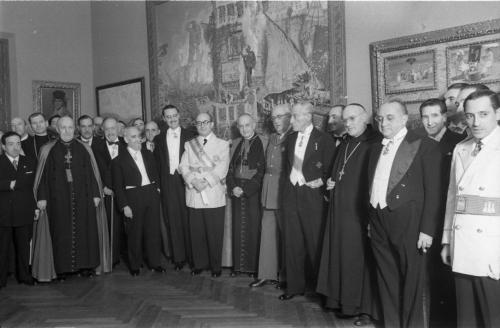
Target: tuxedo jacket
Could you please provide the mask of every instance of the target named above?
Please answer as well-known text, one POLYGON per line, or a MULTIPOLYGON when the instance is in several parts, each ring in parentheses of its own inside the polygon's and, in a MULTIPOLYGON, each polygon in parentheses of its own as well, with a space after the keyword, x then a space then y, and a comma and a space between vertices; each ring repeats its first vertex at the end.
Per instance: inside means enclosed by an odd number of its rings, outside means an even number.
MULTIPOLYGON (((112 175, 113 189, 115 193, 117 202, 119 208, 122 209, 129 204, 129 201, 126 190, 139 187, 141 187, 142 177, 138 167, 128 150, 126 149, 112 160, 112 175)), ((148 149, 141 148, 141 152, 146 171, 151 184, 157 184, 158 180, 158 172, 153 154, 148 149)))
MULTIPOLYGON (((169 184, 168 178, 170 174, 170 164, 169 159, 170 155, 166 139, 166 131, 164 131, 155 137, 154 142, 155 146, 154 150, 154 154, 159 172, 160 176, 160 180, 161 188, 164 189, 168 182, 169 184)), ((185 143, 195 137, 195 134, 191 131, 181 128, 179 150, 179 164, 185 149, 185 143)))
POLYGON ((19 156, 18 170, 16 170, 5 153, 0 156, 0 226, 20 226, 29 224, 33 222, 36 205, 33 192, 33 187, 36 170, 36 163, 34 159, 28 156, 19 156), (14 190, 10 190, 10 182, 16 180, 14 190))
MULTIPOLYGON (((106 140, 101 138, 99 142, 95 142, 98 137, 94 137, 92 144, 92 148, 100 173, 103 184, 105 187, 112 189, 113 184, 112 181, 111 164, 112 160, 108 149, 106 140)), ((125 142, 122 138, 118 138, 119 145, 118 146, 118 154, 120 154, 127 151, 125 142)))
MULTIPOLYGON (((390 210, 395 210, 404 206, 408 206, 410 202, 414 202, 418 213, 420 217, 420 231, 432 236, 435 234, 439 220, 440 215, 442 187, 441 170, 442 156, 437 142, 427 137, 420 136, 409 130, 397 151, 391 169, 386 197, 386 201, 390 210)), ((368 174, 370 185, 369 191, 371 191, 376 168, 383 147, 382 143, 377 143, 372 148, 369 159, 368 174)))
MULTIPOLYGON (((335 143, 332 137, 314 127, 310 135, 304 156, 302 168, 302 173, 306 181, 309 182, 321 178, 325 184, 331 172, 335 150, 335 143)), ((298 132, 294 132, 287 137, 285 169, 284 171, 286 175, 283 180, 286 181, 290 181, 289 177, 292 170, 294 159, 295 147, 297 140, 298 132)))

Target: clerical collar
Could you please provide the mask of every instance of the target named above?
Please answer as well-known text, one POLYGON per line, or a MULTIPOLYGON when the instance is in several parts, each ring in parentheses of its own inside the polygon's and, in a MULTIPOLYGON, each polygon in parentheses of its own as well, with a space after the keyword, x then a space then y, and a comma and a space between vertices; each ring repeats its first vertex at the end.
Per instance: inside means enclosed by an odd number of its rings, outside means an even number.
POLYGON ((82 141, 86 143, 90 143, 92 141, 92 137, 88 139, 87 139, 82 136, 81 139, 82 141))
POLYGON ((440 142, 442 138, 445 133, 447 128, 444 126, 435 136, 431 136, 429 135, 430 138, 438 142, 440 142))
POLYGON ((36 134, 33 136, 38 137, 44 137, 48 136, 47 132, 43 133, 45 134, 36 134))
POLYGON ((6 155, 10 161, 11 163, 15 160, 17 160, 19 163, 19 154, 18 156, 14 158, 15 157, 12 157, 6 153, 6 155))
POLYGON ((170 128, 168 128, 167 133, 170 134, 180 134, 181 127, 179 125, 178 127, 174 129, 170 128))
POLYGON ((70 141, 65 141, 61 139, 60 140, 63 145, 64 145, 68 146, 72 144, 74 140, 75 139, 68 140, 70 141))
POLYGON ((305 135, 303 136, 310 135, 314 127, 312 123, 303 131, 305 132, 300 132, 299 130, 298 134, 301 135, 305 135))

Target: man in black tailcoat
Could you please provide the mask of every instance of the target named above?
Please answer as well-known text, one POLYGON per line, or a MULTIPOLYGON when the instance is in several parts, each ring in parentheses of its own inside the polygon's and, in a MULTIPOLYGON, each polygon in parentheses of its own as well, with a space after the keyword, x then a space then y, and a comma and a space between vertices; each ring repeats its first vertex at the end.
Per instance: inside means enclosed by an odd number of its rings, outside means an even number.
POLYGON ((175 270, 181 270, 186 262, 192 267, 192 260, 191 243, 189 230, 188 213, 185 196, 185 184, 181 174, 179 173, 178 168, 181 158, 184 152, 184 147, 185 143, 194 137, 194 133, 181 127, 180 124, 180 117, 178 109, 172 105, 166 105, 162 111, 162 117, 168 127, 167 131, 160 133, 154 140, 154 152, 160 176, 161 193, 161 197, 163 212, 171 243, 172 259, 175 265, 175 270))

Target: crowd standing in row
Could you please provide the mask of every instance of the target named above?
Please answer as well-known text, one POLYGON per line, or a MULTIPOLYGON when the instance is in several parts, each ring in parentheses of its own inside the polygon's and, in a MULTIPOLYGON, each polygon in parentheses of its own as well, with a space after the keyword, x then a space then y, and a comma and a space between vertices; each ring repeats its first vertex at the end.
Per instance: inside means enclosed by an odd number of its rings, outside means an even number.
POLYGON ((272 284, 285 292, 278 299, 286 301, 312 290, 324 296, 324 307, 344 318, 352 317, 357 327, 376 322, 391 327, 454 326, 500 326, 500 219, 500 185, 497 181, 500 163, 500 129, 497 124, 500 102, 497 95, 482 85, 453 84, 441 99, 430 99, 419 105, 423 129, 407 130, 408 111, 404 103, 395 99, 384 102, 372 117, 378 129, 370 125, 370 113, 360 103, 333 106, 329 114, 330 135, 312 126, 313 105, 306 102, 276 105, 270 117, 275 131, 267 137, 257 135, 255 118, 245 113, 236 120, 241 137, 229 143, 213 134, 214 123, 210 113, 199 113, 195 122, 197 134, 180 126, 180 111, 172 104, 161 109, 167 131, 160 131, 157 123, 136 119, 127 127, 113 117, 103 118, 84 115, 77 119, 78 138, 71 116, 53 117, 48 122, 42 113, 34 113, 27 119, 33 134, 28 136, 25 120, 13 118, 11 131, 1 135, 3 153, 0 157, 0 288, 5 287, 9 269, 15 268, 17 281, 26 284, 63 280, 76 273, 86 277, 108 272, 123 259, 132 276, 139 276, 144 265, 157 272, 166 272, 161 260, 162 252, 169 256, 177 271, 188 265, 195 276, 207 269, 215 279, 221 275, 227 204, 232 210, 232 275, 247 274, 252 277, 251 288, 272 284))

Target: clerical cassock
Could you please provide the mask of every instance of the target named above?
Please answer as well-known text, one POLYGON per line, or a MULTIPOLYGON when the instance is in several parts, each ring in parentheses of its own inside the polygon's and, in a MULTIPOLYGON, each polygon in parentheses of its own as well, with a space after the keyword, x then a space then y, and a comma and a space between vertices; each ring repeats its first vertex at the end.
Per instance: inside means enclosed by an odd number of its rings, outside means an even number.
POLYGON ((369 183, 367 173, 369 151, 374 142, 380 142, 381 135, 369 127, 359 136, 355 137, 348 136, 340 145, 337 151, 330 179, 335 182, 334 189, 330 191, 329 207, 325 230, 317 287, 317 292, 326 296, 325 307, 339 310, 343 315, 352 316, 363 314, 368 314, 377 319, 372 290, 372 286, 376 285, 375 276, 369 271, 373 266, 367 233, 369 196, 369 183))
POLYGON ((264 146, 261 138, 254 134, 250 139, 237 139, 233 144, 234 149, 230 164, 226 182, 229 191, 232 191, 235 187, 239 187, 243 190, 243 194, 239 197, 232 195, 233 249, 233 271, 256 274, 258 267, 258 259, 260 247, 261 211, 260 197, 262 186, 262 180, 265 173, 265 159, 264 146))
POLYGON ((96 215, 96 209, 93 198, 101 198, 96 173, 93 169, 91 161, 91 155, 79 141, 73 139, 68 142, 57 140, 50 150, 45 161, 37 170, 42 170, 40 183, 37 192, 37 200, 47 200, 47 211, 51 235, 55 269, 57 274, 74 272, 84 269, 95 269, 100 263, 98 229, 96 215))

